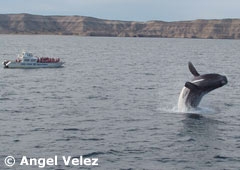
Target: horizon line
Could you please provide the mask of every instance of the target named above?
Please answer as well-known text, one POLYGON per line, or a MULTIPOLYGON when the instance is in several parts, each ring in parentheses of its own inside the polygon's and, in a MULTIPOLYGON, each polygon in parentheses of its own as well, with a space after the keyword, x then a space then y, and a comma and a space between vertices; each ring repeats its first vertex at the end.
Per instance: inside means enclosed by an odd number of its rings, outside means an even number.
POLYGON ((201 18, 195 19, 178 20, 172 21, 158 20, 154 19, 154 20, 141 21, 133 20, 128 20, 114 19, 110 19, 102 18, 91 16, 80 15, 76 14, 77 15, 71 14, 68 15, 64 14, 66 15, 60 14, 38 14, 26 13, 22 12, 24 13, 0 13, 0 15, 26 15, 41 16, 52 17, 50 16, 65 17, 85 17, 98 19, 103 20, 114 21, 131 22, 155 22, 153 21, 158 22, 169 22, 167 23, 176 22, 186 22, 202 20, 236 20, 240 19, 240 18, 226 18, 216 19, 218 18, 206 19, 201 18))

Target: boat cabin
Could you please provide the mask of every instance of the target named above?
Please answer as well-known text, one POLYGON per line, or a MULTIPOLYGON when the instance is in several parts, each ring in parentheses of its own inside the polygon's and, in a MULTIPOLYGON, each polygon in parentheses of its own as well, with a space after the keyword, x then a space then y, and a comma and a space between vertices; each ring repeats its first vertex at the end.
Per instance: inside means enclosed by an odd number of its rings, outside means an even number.
POLYGON ((22 54, 17 57, 24 62, 37 62, 37 57, 34 57, 32 53, 28 52, 24 52, 26 51, 22 52, 22 54))

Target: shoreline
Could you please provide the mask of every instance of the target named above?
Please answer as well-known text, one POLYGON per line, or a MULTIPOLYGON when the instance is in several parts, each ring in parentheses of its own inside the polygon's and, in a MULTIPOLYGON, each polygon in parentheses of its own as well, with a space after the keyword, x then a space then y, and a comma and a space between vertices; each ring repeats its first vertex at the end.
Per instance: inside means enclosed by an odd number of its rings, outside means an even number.
POLYGON ((201 19, 189 21, 175 21, 171 22, 159 21, 152 21, 142 22, 130 21, 108 20, 82 16, 49 16, 26 14, 0 14, 0 34, 23 35, 65 35, 107 37, 137 37, 160 38, 180 38, 203 39, 240 39, 240 19, 217 19, 207 20, 201 19))

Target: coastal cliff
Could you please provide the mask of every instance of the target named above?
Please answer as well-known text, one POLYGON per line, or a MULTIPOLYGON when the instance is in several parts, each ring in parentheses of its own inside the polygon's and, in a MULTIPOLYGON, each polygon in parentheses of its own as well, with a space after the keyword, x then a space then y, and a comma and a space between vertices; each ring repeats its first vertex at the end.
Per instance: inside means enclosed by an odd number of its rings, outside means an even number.
POLYGON ((89 17, 77 16, 47 16, 24 14, 0 14, 0 34, 45 34, 68 35, 93 36, 102 36, 125 37, 153 37, 176 38, 200 38, 223 39, 240 39, 240 19, 205 20, 182 21, 174 22, 152 21, 144 22, 124 21, 110 20, 106 20, 89 17))

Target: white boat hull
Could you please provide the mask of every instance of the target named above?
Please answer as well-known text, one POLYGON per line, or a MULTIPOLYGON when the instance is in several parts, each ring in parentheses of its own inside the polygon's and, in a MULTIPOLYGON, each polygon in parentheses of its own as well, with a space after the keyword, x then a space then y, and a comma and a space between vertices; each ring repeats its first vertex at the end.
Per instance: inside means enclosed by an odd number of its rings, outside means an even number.
POLYGON ((4 67, 7 68, 56 68, 61 67, 64 63, 65 62, 60 62, 48 63, 44 63, 38 62, 34 63, 20 62, 10 61, 6 61, 4 62, 3 63, 4 67))

